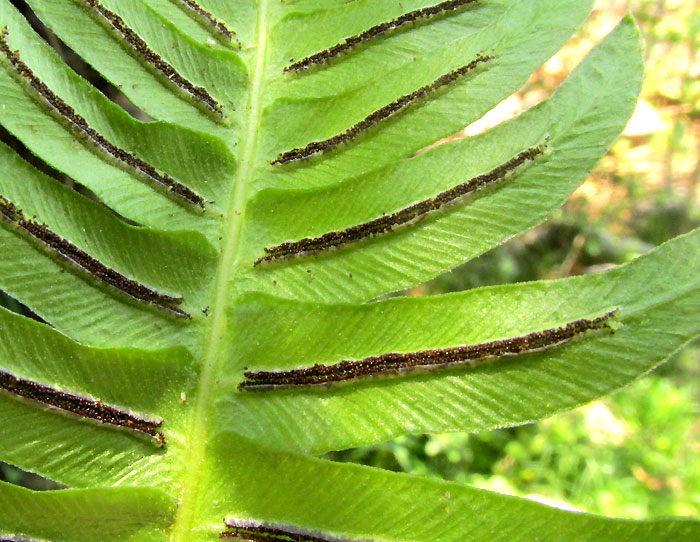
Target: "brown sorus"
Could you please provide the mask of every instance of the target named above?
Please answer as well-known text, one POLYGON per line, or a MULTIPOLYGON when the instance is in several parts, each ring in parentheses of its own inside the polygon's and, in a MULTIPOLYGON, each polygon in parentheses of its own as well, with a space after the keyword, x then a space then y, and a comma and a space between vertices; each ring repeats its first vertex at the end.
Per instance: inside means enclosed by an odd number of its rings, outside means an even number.
POLYGON ((265 262, 287 259, 291 257, 308 255, 334 249, 344 245, 390 232, 399 227, 413 223, 426 216, 451 205, 467 195, 506 178, 524 164, 535 159, 547 150, 545 144, 526 149, 510 160, 488 172, 440 193, 436 196, 416 203, 398 211, 343 230, 330 232, 317 237, 287 242, 263 249, 268 254, 258 259, 253 265, 257 266, 265 262))
POLYGON ((262 391, 327 384, 383 374, 394 374, 418 369, 433 370, 465 365, 474 366, 486 360, 548 350, 565 344, 577 336, 592 330, 611 329, 608 321, 619 309, 615 309, 599 317, 592 319, 581 319, 570 322, 563 326, 539 331, 516 337, 475 344, 405 353, 389 353, 360 360, 345 360, 333 365, 316 364, 310 367, 285 371, 252 371, 243 373, 246 379, 238 385, 240 390, 262 391))
POLYGON ((191 13, 196 20, 200 21, 202 25, 215 35, 226 44, 234 44, 238 45, 235 32, 229 29, 226 24, 219 20, 210 12, 201 7, 198 3, 193 0, 172 0, 187 12, 191 13))
POLYGON ((60 98, 44 83, 36 76, 26 63, 22 61, 18 51, 11 50, 6 39, 8 29, 4 28, 0 33, 0 50, 6 58, 19 77, 28 84, 31 88, 51 109, 56 114, 78 134, 88 140, 92 145, 132 171, 135 171, 149 180, 165 188, 168 192, 193 204, 204 207, 204 199, 187 187, 166 174, 159 173, 154 166, 140 159, 133 154, 116 146, 90 126, 85 118, 78 114, 73 108, 60 98))
POLYGON ((296 148, 278 155, 276 159, 270 163, 273 165, 280 165, 307 159, 312 156, 330 151, 345 143, 349 143, 365 132, 382 122, 400 113, 410 106, 472 71, 480 65, 494 59, 495 57, 479 54, 474 60, 467 64, 443 75, 431 83, 409 94, 404 95, 387 105, 373 112, 364 119, 343 132, 325 140, 312 142, 302 148, 296 148))
POLYGON ((34 401, 50 407, 74 414, 82 418, 87 418, 97 420, 104 424, 108 424, 127 428, 152 437, 159 446, 163 446, 165 442, 164 435, 158 430, 163 423, 162 419, 151 420, 139 417, 120 409, 105 404, 101 401, 55 389, 37 382, 20 378, 8 372, 0 370, 0 388, 13 395, 34 401))
POLYGON ((28 235, 61 259, 72 264, 101 282, 136 300, 151 304, 182 318, 190 318, 189 314, 177 307, 184 300, 180 297, 174 297, 156 291, 134 280, 130 279, 113 269, 108 267, 81 249, 52 231, 44 224, 25 218, 23 212, 0 194, 0 220, 13 225, 22 232, 28 235))
POLYGON ((253 542, 353 542, 346 539, 342 539, 313 532, 307 532, 303 530, 287 526, 245 520, 225 519, 225 525, 232 531, 225 531, 220 534, 220 538, 225 539, 232 539, 245 540, 253 542))
POLYGON ((142 60, 170 83, 220 118, 223 118, 223 108, 209 93, 204 87, 196 86, 182 75, 169 63, 149 47, 147 43, 130 27, 126 23, 119 15, 108 9, 97 0, 80 0, 91 12, 100 15, 135 53, 142 60))
POLYGON ((354 35, 331 47, 295 62, 284 68, 285 72, 299 72, 318 65, 327 63, 332 59, 360 45, 368 42, 388 32, 410 23, 413 23, 421 19, 427 19, 456 10, 468 4, 474 3, 479 0, 448 0, 433 6, 412 11, 390 21, 376 25, 358 35, 354 35))

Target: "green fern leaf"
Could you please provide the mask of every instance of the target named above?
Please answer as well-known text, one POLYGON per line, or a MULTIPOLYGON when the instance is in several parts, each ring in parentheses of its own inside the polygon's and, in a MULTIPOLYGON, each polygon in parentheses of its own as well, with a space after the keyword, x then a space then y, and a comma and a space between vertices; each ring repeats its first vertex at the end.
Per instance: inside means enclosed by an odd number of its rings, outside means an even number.
POLYGON ((29 4, 44 25, 120 91, 142 115, 135 119, 72 70, 7 0, 0 0, 0 123, 52 172, 66 175, 81 188, 72 190, 0 145, 0 288, 31 309, 43 323, 0 308, 0 459, 70 487, 42 494, 0 483, 0 540, 124 540, 186 542, 233 538, 257 541, 383 540, 387 541, 691 539, 700 536, 700 523, 691 520, 627 521, 575 514, 471 488, 318 459, 324 453, 413 433, 484 430, 538 420, 593 400, 644 375, 698 334, 700 232, 680 237, 629 264, 601 274, 556 281, 502 286, 427 298, 378 298, 437 276, 540 223, 566 200, 620 133, 635 106, 642 74, 639 34, 629 16, 595 48, 550 100, 480 135, 424 149, 481 117, 510 94, 567 41, 591 10, 591 0, 388 1, 30 0, 29 4))

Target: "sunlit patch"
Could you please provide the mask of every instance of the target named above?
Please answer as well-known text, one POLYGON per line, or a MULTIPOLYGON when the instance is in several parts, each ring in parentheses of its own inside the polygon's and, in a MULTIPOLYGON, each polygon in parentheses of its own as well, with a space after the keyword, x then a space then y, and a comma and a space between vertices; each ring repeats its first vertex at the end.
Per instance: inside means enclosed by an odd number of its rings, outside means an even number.
POLYGON ((534 160, 546 152, 547 146, 543 144, 520 152, 516 157, 488 172, 440 193, 434 197, 423 200, 401 210, 343 230, 330 232, 318 237, 303 239, 265 248, 267 255, 260 258, 255 262, 255 266, 267 262, 308 255, 330 250, 348 244, 391 232, 400 227, 416 223, 417 221, 442 209, 453 205, 464 197, 494 183, 501 181, 511 176, 525 164, 534 160))
POLYGON ((180 297, 174 297, 158 292, 111 269, 81 249, 52 231, 46 225, 25 218, 23 212, 0 194, 0 222, 13 226, 39 243, 62 261, 70 264, 104 284, 136 300, 150 304, 181 318, 190 318, 190 315, 177 306, 184 300, 180 297))
POLYGON ((453 82, 477 68, 481 64, 486 63, 495 57, 480 54, 468 64, 443 75, 430 84, 422 87, 412 93, 404 95, 387 105, 372 113, 363 120, 341 133, 325 140, 312 142, 302 148, 297 148, 281 153, 271 164, 279 165, 306 159, 312 156, 330 151, 344 143, 348 143, 364 132, 384 121, 398 114, 413 104, 420 101, 441 88, 453 82))
POLYGON ((126 428, 139 433, 147 435, 153 439, 158 446, 163 446, 165 442, 165 437, 158 429, 162 426, 163 420, 159 418, 155 419, 149 419, 140 417, 123 410, 105 404, 101 401, 59 390, 34 381, 20 378, 8 372, 0 370, 0 389, 13 395, 26 399, 85 418, 96 420, 102 423, 126 428))
POLYGON ((459 366, 475 366, 487 360, 496 359, 549 350, 566 344, 577 336, 589 331, 604 329, 612 329, 607 321, 620 309, 616 309, 594 319, 581 319, 570 322, 563 326, 539 331, 516 337, 476 344, 406 353, 389 353, 360 360, 345 360, 333 365, 316 364, 310 367, 285 371, 251 371, 244 373, 246 380, 238 384, 241 390, 258 391, 323 385, 381 375, 399 375, 417 370, 432 371, 459 366))
POLYGON ((75 132, 86 139, 99 151, 107 155, 131 172, 135 172, 162 187, 169 193, 204 208, 204 199, 187 187, 166 174, 159 173, 154 166, 138 158, 131 153, 118 147, 109 141, 88 124, 87 120, 76 112, 73 108, 60 98, 44 83, 39 79, 21 58, 19 52, 11 50, 6 39, 8 33, 5 27, 0 33, 0 50, 4 55, 17 76, 30 87, 31 91, 70 127, 75 132))
POLYGON ((433 6, 412 11, 390 21, 374 26, 360 34, 352 36, 329 48, 295 62, 284 68, 284 72, 299 72, 321 64, 325 64, 334 58, 399 27, 424 19, 428 19, 454 11, 468 4, 474 4, 479 0, 449 0, 433 6))

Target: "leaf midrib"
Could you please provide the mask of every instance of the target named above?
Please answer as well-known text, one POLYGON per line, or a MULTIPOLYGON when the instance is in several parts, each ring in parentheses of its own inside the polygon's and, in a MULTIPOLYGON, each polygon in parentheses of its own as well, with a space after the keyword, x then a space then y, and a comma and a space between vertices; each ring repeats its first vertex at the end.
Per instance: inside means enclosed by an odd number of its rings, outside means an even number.
POLYGON ((204 333, 205 340, 203 357, 195 404, 190 418, 185 457, 183 463, 186 473, 182 480, 178 510, 171 532, 170 542, 188 542, 194 526, 196 505, 200 492, 200 485, 206 453, 207 414, 212 404, 209 395, 215 387, 213 383, 219 370, 227 325, 226 311, 230 294, 229 287, 240 266, 239 260, 240 236, 244 220, 249 187, 254 177, 257 158, 260 125, 262 117, 262 100, 266 69, 267 53, 268 0, 259 0, 256 27, 256 42, 250 89, 246 106, 245 127, 238 170, 235 180, 233 196, 230 201, 228 211, 224 218, 221 255, 218 262, 209 323, 204 333))

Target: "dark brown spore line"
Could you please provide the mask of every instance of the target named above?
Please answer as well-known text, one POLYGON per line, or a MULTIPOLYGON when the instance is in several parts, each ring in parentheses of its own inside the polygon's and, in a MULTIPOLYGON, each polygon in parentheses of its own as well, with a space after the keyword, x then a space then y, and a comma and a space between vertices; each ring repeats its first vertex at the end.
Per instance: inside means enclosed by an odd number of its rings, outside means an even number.
POLYGON ((343 230, 330 232, 315 238, 304 238, 300 240, 287 242, 263 249, 268 254, 255 261, 255 266, 268 262, 313 254, 333 249, 351 243, 388 233, 399 227, 414 223, 423 218, 455 203, 465 196, 494 183, 505 179, 526 163, 534 160, 545 153, 547 146, 543 144, 525 150, 509 161, 488 172, 440 193, 436 196, 416 203, 398 211, 343 230))
POLYGON ((255 542, 353 542, 347 539, 343 539, 321 534, 323 533, 310 532, 293 527, 267 523, 263 523, 246 520, 224 519, 226 526, 232 531, 225 531, 220 534, 220 539, 230 539, 245 540, 255 542))
POLYGON ((232 531, 225 531, 220 533, 219 539, 231 539, 242 540, 250 542, 262 542, 279 541, 280 539, 276 537, 272 538, 272 537, 251 533, 246 534, 244 533, 232 531))
POLYGON ((531 333, 521 336, 471 345, 466 345, 448 348, 426 350, 408 353, 389 353, 360 360, 345 360, 333 365, 316 364, 312 367, 283 371, 256 371, 244 373, 246 380, 239 384, 239 390, 259 391, 319 385, 358 379, 370 376, 401 373, 417 369, 431 370, 465 365, 474 366, 486 360, 543 351, 558 347, 570 341, 577 336, 592 330, 611 329, 608 320, 620 309, 616 309, 594 319, 581 319, 568 323, 564 326, 531 333))
POLYGON ((322 141, 314 141, 302 148, 296 148, 278 155, 276 159, 270 163, 273 165, 280 165, 307 159, 315 155, 333 150, 342 144, 351 142, 364 132, 384 121, 398 114, 413 104, 425 98, 430 94, 451 83, 472 71, 482 64, 494 59, 493 56, 480 54, 468 64, 441 76, 430 84, 422 87, 412 93, 404 95, 387 105, 372 113, 365 118, 342 133, 322 141))
POLYGON ((163 419, 146 419, 117 408, 105 404, 98 400, 58 390, 31 380, 22 379, 8 372, 0 370, 0 388, 13 395, 34 401, 81 417, 100 421, 102 423, 126 428, 152 437, 158 446, 164 446, 166 437, 158 430, 162 425, 163 419))
POLYGON ((422 19, 427 19, 456 10, 466 5, 475 3, 479 0, 448 0, 433 6, 412 11, 390 21, 374 26, 360 34, 352 36, 329 48, 297 61, 284 68, 284 72, 299 72, 328 62, 334 58, 358 46, 382 35, 390 31, 422 19))
POLYGON ((18 51, 11 50, 6 39, 8 29, 4 28, 0 33, 0 50, 20 78, 27 83, 50 108, 79 135, 85 138, 98 149, 117 161, 131 171, 135 171, 150 181, 162 187, 170 193, 204 209, 204 199, 184 185, 165 174, 159 173, 154 166, 138 158, 131 153, 118 147, 110 142, 89 125, 86 119, 77 113, 73 108, 60 98, 44 83, 38 78, 28 66, 22 61, 18 51))
POLYGON ((3 222, 12 224, 21 231, 29 236, 63 260, 67 261, 103 283, 136 300, 150 304, 181 318, 189 319, 190 315, 177 306, 183 302, 183 298, 170 296, 156 291, 134 280, 128 278, 103 264, 75 245, 51 231, 46 225, 25 218, 22 211, 0 194, 0 218, 3 222))
POLYGON ((101 4, 98 0, 78 0, 92 12, 102 17, 109 25, 115 31, 121 36, 124 41, 136 54, 140 58, 159 74, 163 76, 169 83, 173 85, 200 104, 217 117, 223 119, 224 115, 222 105, 214 99, 204 87, 196 86, 182 75, 169 63, 149 47, 147 43, 131 28, 124 21, 121 17, 101 4))
POLYGON ((172 0, 185 11, 193 15, 195 19, 199 21, 204 27, 215 35, 219 39, 228 45, 233 45, 237 47, 240 45, 236 37, 235 32, 229 29, 226 24, 219 20, 210 12, 201 7, 198 3, 193 0, 172 0))

